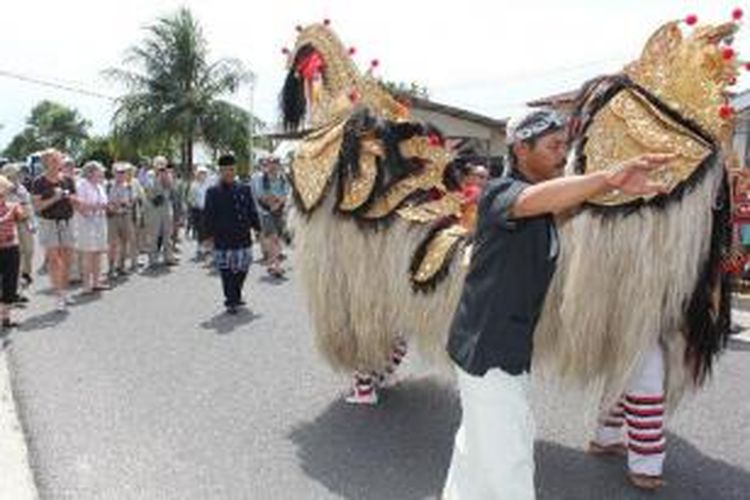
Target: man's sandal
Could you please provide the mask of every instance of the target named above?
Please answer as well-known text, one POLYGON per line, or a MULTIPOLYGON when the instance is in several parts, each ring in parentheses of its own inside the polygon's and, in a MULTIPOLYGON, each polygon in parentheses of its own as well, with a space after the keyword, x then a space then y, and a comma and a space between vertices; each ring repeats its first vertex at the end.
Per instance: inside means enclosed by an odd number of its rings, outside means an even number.
POLYGON ((591 455, 596 456, 615 456, 622 457, 627 456, 627 446, 623 443, 616 443, 608 445, 603 445, 590 440, 587 452, 591 455))
POLYGON ((639 489, 647 491, 656 491, 666 484, 661 476, 655 476, 630 472, 629 471, 628 478, 632 485, 639 489))

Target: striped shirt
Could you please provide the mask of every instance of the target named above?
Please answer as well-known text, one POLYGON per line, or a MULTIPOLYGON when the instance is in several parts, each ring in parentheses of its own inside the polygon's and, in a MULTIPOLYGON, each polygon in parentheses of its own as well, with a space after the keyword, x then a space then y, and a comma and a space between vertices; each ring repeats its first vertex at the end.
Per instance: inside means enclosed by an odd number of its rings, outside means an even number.
POLYGON ((0 202, 0 248, 7 248, 19 245, 17 227, 16 222, 20 219, 22 214, 20 205, 13 203, 9 203, 2 201, 4 202, 0 202))

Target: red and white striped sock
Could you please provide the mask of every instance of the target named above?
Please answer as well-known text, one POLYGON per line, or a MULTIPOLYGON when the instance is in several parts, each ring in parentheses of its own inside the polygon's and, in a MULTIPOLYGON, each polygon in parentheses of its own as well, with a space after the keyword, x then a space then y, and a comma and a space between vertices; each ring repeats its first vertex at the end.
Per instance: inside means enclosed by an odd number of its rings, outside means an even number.
POLYGON ((598 421, 598 425, 595 437, 595 442, 600 445, 604 446, 608 446, 620 443, 623 443, 623 438, 622 429, 625 422, 625 413, 623 401, 621 400, 608 410, 603 411, 599 416, 598 421))
POLYGON ((407 352, 407 343, 403 338, 399 337, 394 344, 393 350, 391 352, 391 356, 384 372, 378 373, 377 372, 376 377, 378 384, 382 386, 388 384, 390 378, 391 379, 402 362, 407 352))
POLYGON ((625 410, 628 440, 628 462, 631 472, 655 476, 661 475, 666 448, 666 439, 664 433, 664 397, 660 394, 651 395, 637 394, 627 394, 625 401, 625 410))

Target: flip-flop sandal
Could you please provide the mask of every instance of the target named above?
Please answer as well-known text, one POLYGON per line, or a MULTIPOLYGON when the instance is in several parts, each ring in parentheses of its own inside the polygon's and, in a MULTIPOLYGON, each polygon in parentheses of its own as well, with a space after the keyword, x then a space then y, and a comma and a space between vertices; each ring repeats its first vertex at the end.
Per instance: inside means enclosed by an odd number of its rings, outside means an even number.
POLYGON ((666 484, 661 476, 654 476, 629 472, 628 477, 632 485, 639 489, 646 491, 656 491, 666 484))
POLYGON ((627 446, 623 443, 616 443, 608 445, 602 445, 594 441, 590 441, 587 452, 591 455, 596 456, 620 456, 622 457, 627 456, 627 446))

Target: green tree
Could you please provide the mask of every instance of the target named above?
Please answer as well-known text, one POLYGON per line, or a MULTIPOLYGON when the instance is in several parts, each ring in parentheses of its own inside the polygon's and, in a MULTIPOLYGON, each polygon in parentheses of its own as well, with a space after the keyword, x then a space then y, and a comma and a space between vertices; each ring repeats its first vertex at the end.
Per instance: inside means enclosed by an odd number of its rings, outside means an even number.
POLYGON ((402 95, 408 97, 416 97, 424 99, 429 99, 430 94, 429 89, 425 86, 420 85, 416 82, 407 83, 381 80, 381 84, 389 91, 397 95, 402 95))
POLYGON ((44 148, 35 131, 31 127, 27 127, 20 133, 14 136, 3 152, 3 156, 16 160, 23 160, 30 154, 44 148))
POLYGON ((115 135, 123 141, 139 146, 178 143, 184 170, 192 164, 193 145, 197 141, 203 141, 214 149, 240 147, 235 152, 242 153, 246 149, 250 114, 223 98, 236 92, 251 76, 237 59, 223 59, 213 62, 209 62, 207 44, 199 24, 188 9, 182 8, 175 15, 158 19, 156 23, 146 28, 147 35, 140 44, 129 49, 124 62, 130 69, 109 69, 105 74, 125 84, 129 92, 119 98, 113 120, 115 135))
POLYGON ((75 156, 79 155, 88 136, 88 132, 91 122, 83 118, 78 111, 55 102, 45 100, 33 107, 27 121, 27 127, 13 138, 4 151, 5 155, 19 160, 24 158, 29 154, 42 148, 53 147, 70 153, 75 156))

